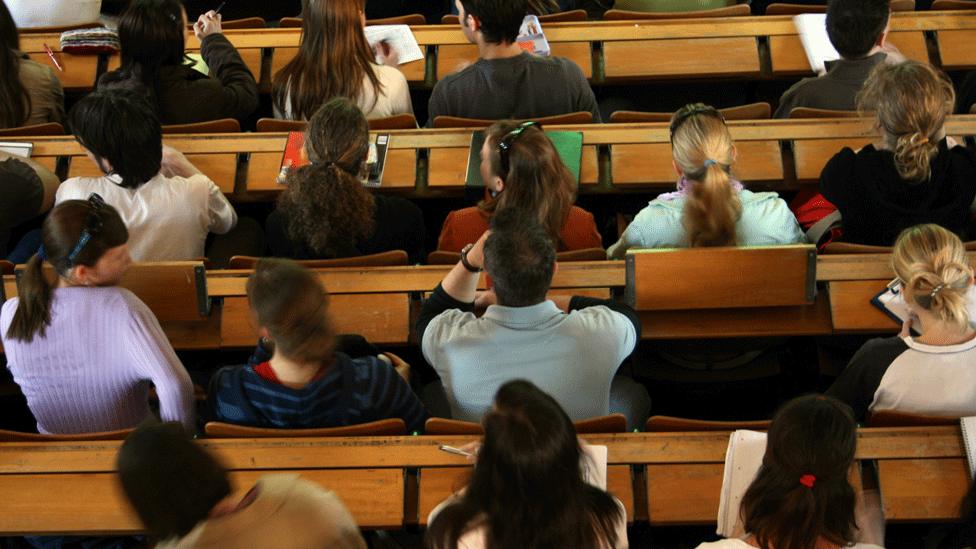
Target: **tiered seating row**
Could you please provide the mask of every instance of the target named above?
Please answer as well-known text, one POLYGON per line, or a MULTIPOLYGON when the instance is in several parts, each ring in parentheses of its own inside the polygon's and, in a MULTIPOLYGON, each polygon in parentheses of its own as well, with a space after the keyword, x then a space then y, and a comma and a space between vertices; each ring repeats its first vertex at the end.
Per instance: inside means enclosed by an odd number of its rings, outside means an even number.
MULTIPOLYGON (((730 121, 729 127, 738 149, 738 161, 733 174, 754 189, 790 190, 817 181, 825 163, 844 146, 859 148, 873 141, 876 134, 871 119, 845 118, 833 119, 730 121)), ((548 128, 583 132, 583 144, 580 189, 581 193, 600 193, 633 190, 662 190, 673 186, 676 177, 672 169, 669 131, 666 123, 555 125, 548 128)), ((166 135, 164 141, 182 152, 234 200, 271 200, 282 187, 277 181, 287 134, 281 133, 166 135)), ((463 193, 472 129, 418 129, 414 130, 389 130, 390 145, 381 189, 418 197, 463 193)), ((71 136, 18 138, 34 143, 33 158, 65 177, 101 175, 96 166, 84 157, 84 150, 71 136)), ((950 136, 976 136, 976 115, 950 116, 946 127, 950 136)))
MULTIPOLYGON (((703 19, 578 22, 545 24, 545 32, 554 55, 566 57, 577 63, 593 84, 670 79, 704 79, 727 78, 768 79, 810 74, 810 69, 790 16, 702 18, 703 19)), ((889 41, 909 58, 934 63, 948 70, 976 68, 976 53, 970 45, 976 40, 976 13, 963 11, 903 13, 893 13, 889 41)), ((477 47, 467 42, 459 27, 452 25, 425 25, 411 27, 418 42, 426 52, 426 59, 399 66, 409 81, 414 86, 430 87, 439 79, 478 60, 477 47)), ((269 90, 272 76, 296 54, 301 29, 228 29, 225 34, 238 49, 265 93, 269 90)), ((79 56, 66 54, 54 49, 65 72, 56 72, 67 89, 90 90, 100 75, 119 66, 119 56, 79 56)), ((54 48, 60 43, 57 34, 25 34, 21 38, 22 50, 37 62, 53 65, 44 48, 44 43, 54 48)), ((199 52, 199 42, 192 36, 187 43, 188 52, 199 52)))
MULTIPOLYGON (((430 509, 464 485, 469 468, 462 458, 437 450, 438 444, 460 445, 474 437, 421 437, 352 437, 346 438, 201 440, 201 444, 215 452, 230 471, 235 488, 241 496, 260 475, 277 472, 294 472, 337 492, 363 529, 394 528, 425 523, 430 509)), ((5 487, 5 497, 0 499, 0 535, 55 533, 88 534, 122 534, 142 529, 117 487, 115 457, 120 442, 106 441, 80 443, 0 443, 0 484, 5 487)), ((582 436, 588 442, 609 447, 608 489, 625 504, 629 521, 661 525, 715 524, 728 432, 698 433, 647 433, 582 436)), ((959 426, 942 427, 867 429, 860 430, 857 460, 877 460, 880 490, 889 522, 952 520, 958 516, 959 503, 970 483, 959 426)))

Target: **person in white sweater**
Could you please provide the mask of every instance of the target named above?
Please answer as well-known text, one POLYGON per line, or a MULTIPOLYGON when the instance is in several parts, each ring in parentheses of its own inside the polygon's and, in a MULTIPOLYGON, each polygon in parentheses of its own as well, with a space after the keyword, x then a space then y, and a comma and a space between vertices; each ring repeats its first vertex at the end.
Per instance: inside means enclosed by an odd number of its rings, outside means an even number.
POLYGON ((102 0, 4 0, 19 28, 71 26, 99 22, 102 0))
POLYGON ((721 114, 715 108, 698 103, 688 105, 676 112, 671 121, 671 136, 674 167, 679 178, 678 191, 660 195, 641 210, 616 243, 607 250, 609 259, 622 259, 629 248, 654 248, 773 245, 805 242, 805 237, 787 204, 774 192, 752 193, 731 177, 736 151, 730 133, 721 114))
POLYGON ((216 184, 192 165, 180 152, 162 145, 161 126, 153 108, 142 96, 120 90, 98 91, 82 99, 70 112, 71 126, 77 140, 86 150, 90 160, 105 174, 100 177, 77 177, 66 180, 57 190, 56 203, 74 199, 83 199, 95 191, 119 212, 130 233, 129 250, 134 261, 179 261, 204 257, 207 233, 225 234, 237 225, 237 213, 216 184))
POLYGON ((356 103, 367 118, 379 118, 413 112, 406 76, 397 69, 398 55, 384 43, 377 44, 376 51, 371 48, 364 33, 365 17, 363 0, 305 0, 304 5, 301 41, 297 55, 274 76, 272 95, 275 117, 292 120, 307 120, 325 103, 334 97, 345 97, 356 103))

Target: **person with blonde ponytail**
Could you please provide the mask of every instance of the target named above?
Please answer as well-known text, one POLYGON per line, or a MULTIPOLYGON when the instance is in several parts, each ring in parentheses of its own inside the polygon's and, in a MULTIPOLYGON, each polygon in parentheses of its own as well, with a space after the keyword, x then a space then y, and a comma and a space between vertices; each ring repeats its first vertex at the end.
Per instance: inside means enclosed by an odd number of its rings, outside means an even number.
POLYGON ((610 259, 622 259, 629 248, 744 246, 786 244, 804 241, 804 236, 796 220, 784 201, 772 192, 754 193, 746 189, 730 175, 737 153, 722 115, 712 107, 698 103, 685 106, 671 118, 671 136, 674 168, 680 178, 677 192, 660 195, 641 210, 617 242, 607 251, 610 259))
POLYGON ((741 499, 740 514, 746 534, 740 538, 731 538, 699 545, 697 549, 881 549, 884 541, 884 518, 877 490, 868 490, 859 495, 849 481, 849 471, 854 463, 857 441, 857 425, 849 407, 833 398, 821 395, 807 395, 792 400, 777 411, 769 428, 764 455, 758 472, 741 499))
POLYGON ((273 256, 297 259, 320 259, 352 257, 400 249, 406 251, 412 263, 419 263, 423 257, 425 230, 422 213, 416 205, 403 198, 370 193, 363 185, 369 148, 369 126, 361 110, 348 98, 340 97, 329 101, 312 116, 306 132, 305 149, 311 164, 289 174, 284 191, 279 198, 277 208, 266 219, 266 235, 273 256))
POLYGON ((863 420, 870 411, 891 410, 911 414, 945 417, 976 416, 976 335, 967 306, 967 297, 973 285, 973 270, 960 238, 933 223, 905 229, 896 242, 892 258, 894 272, 903 285, 903 296, 911 315, 898 337, 872 339, 861 348, 828 392, 852 406, 859 420, 863 420), (922 335, 914 337, 910 333, 912 328, 922 335))
POLYGON ((945 120, 954 108, 955 94, 951 83, 945 74, 930 65, 912 60, 895 65, 880 64, 872 72, 858 96, 858 109, 863 113, 873 112, 881 139, 879 145, 868 145, 857 151, 845 147, 826 164, 819 180, 822 195, 837 207, 842 217, 844 239, 850 242, 871 245, 890 246, 902 230, 922 223, 936 223, 957 234, 963 234, 976 193, 976 154, 964 147, 956 146, 946 137, 945 120))
POLYGON ((194 429, 193 388, 190 379, 152 312, 135 294, 117 286, 130 263, 127 230, 118 212, 94 193, 86 200, 68 200, 56 206, 42 225, 42 248, 30 260, 18 283, 18 296, 7 301, 0 311, 0 335, 12 375, 23 392, 41 433, 72 434, 132 428, 152 417, 148 401, 150 382, 156 387, 162 420, 182 422, 187 429, 194 429))

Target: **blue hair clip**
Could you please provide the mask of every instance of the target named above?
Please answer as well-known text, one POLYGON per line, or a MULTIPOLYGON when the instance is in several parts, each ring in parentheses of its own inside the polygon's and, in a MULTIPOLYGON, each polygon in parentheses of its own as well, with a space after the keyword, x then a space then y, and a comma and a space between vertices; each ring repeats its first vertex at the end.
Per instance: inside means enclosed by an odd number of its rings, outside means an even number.
POLYGON ((42 261, 47 261, 48 257, 44 245, 42 244, 37 251, 36 254, 40 259, 42 261))
POLYGON ((713 165, 718 165, 718 162, 714 160, 710 159, 706 159, 704 162, 704 167, 707 168, 713 165))

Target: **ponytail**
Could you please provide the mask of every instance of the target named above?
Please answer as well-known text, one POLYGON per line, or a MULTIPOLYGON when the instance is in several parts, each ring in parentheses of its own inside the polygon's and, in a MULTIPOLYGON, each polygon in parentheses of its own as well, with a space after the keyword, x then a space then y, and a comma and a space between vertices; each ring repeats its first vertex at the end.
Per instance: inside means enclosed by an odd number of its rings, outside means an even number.
POLYGON ((905 297, 931 313, 940 321, 961 328, 967 327, 970 319, 967 304, 967 295, 972 284, 973 269, 969 264, 964 247, 959 237, 938 225, 926 224, 904 230, 896 241, 892 257, 892 265, 895 272, 905 285, 905 297))
POLYGON ((732 246, 737 244, 736 225, 741 214, 741 202, 734 188, 725 166, 712 161, 705 169, 704 174, 698 182, 692 185, 687 195, 682 216, 682 223, 685 230, 691 247, 732 246))
POLYGON ((902 135, 895 140, 895 163, 897 171, 903 179, 911 181, 921 181, 929 178, 931 161, 938 154, 938 146, 930 141, 928 137, 919 132, 902 135))
POLYGON ((36 334, 44 338, 46 327, 50 324, 51 314, 52 284, 48 281, 43 268, 43 261, 39 254, 35 254, 28 262, 25 270, 17 282, 18 290, 18 305, 6 334, 6 338, 30 343, 36 334))

